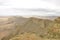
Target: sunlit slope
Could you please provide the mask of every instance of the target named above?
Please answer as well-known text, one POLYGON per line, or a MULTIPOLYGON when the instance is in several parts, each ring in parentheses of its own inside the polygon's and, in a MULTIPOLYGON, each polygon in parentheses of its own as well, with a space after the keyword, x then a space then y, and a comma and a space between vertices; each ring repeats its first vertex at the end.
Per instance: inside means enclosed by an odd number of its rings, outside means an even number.
POLYGON ((25 34, 21 34, 14 37, 9 40, 42 40, 40 37, 33 33, 23 33, 25 34))
POLYGON ((44 19, 33 18, 29 18, 31 19, 23 25, 20 30, 20 33, 27 32, 33 32, 38 34, 39 35, 43 35, 41 34, 45 35, 47 33, 47 29, 48 27, 52 27, 53 25, 53 21, 44 19))
POLYGON ((55 19, 54 22, 54 26, 50 28, 48 28, 49 32, 48 30, 49 35, 47 35, 51 38, 53 38, 60 39, 60 17, 59 17, 55 19))
MULTIPOLYGON (((32 33, 35 34, 41 38, 50 40, 51 39, 52 40, 52 38, 55 39, 59 39, 60 37, 60 17, 58 17, 53 20, 40 18, 34 17, 29 18, 19 17, 14 16, 12 17, 8 17, 5 19, 4 17, 1 21, 0 19, 0 36, 1 34, 0 38, 3 40, 8 40, 17 35, 23 34, 24 36, 24 33, 32 33), (4 19, 6 20, 3 20, 4 19)), ((29 34, 31 35, 33 34, 29 34)))
POLYGON ((15 32, 15 28, 16 30, 14 19, 13 21, 12 17, 0 17, 0 39, 2 39, 4 37, 8 36, 10 34, 15 32))

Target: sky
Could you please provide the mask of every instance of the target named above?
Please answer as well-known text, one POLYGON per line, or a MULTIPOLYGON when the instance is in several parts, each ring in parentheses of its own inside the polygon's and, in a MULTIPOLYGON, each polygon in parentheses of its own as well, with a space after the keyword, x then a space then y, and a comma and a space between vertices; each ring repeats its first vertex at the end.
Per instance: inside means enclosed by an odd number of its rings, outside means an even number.
POLYGON ((59 12, 60 14, 60 0, 0 0, 0 16, 4 16, 15 15, 24 15, 22 16, 27 15, 37 15, 41 16, 41 15, 45 16, 49 15, 49 16, 53 15, 57 15, 60 16, 59 12))

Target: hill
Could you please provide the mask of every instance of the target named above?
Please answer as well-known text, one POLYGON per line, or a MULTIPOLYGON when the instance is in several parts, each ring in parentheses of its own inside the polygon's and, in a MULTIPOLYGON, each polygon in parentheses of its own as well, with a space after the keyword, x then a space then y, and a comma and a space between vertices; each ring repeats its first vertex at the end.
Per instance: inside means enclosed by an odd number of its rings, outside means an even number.
MULTIPOLYGON (((45 18, 41 17, 40 18, 34 17, 26 18, 19 16, 12 16, 10 17, 6 17, 6 19, 5 18, 5 17, 2 18, 6 20, 3 21, 2 19, 2 21, 0 20, 1 21, 0 24, 0 32, 1 36, 0 39, 4 40, 8 40, 13 37, 17 35, 25 33, 25 32, 30 33, 34 33, 39 36, 43 38, 51 38, 50 34, 51 36, 52 35, 56 38, 58 37, 56 37, 52 34, 50 33, 54 33, 54 31, 50 31, 53 29, 56 30, 58 27, 57 25, 60 25, 60 21, 59 23, 60 19, 58 16, 57 18, 45 17, 47 18, 43 17, 45 18), (54 20, 49 20, 52 19, 54 20), (47 19, 48 18, 50 19, 47 19), (4 34, 4 35, 3 36, 3 34, 4 34), (56 29, 55 29, 55 28, 56 28, 56 29)), ((57 34, 59 32, 56 31, 55 33, 57 34)), ((53 38, 53 37, 52 36, 52 38, 53 38)))

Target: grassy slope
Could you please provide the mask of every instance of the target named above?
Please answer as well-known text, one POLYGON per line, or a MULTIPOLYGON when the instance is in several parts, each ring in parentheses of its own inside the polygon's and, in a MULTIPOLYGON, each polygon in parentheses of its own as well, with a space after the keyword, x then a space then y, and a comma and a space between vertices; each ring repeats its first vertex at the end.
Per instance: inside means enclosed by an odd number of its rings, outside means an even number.
MULTIPOLYGON (((6 39, 3 40, 8 40, 14 36, 18 35, 18 33, 25 33, 26 32, 34 33, 38 35, 41 37, 41 35, 44 36, 43 40, 58 40, 58 39, 55 39, 55 38, 53 39, 53 38, 52 39, 50 38, 48 39, 48 37, 51 37, 49 35, 51 35, 50 33, 47 34, 48 31, 49 29, 52 30, 51 28, 53 27, 53 29, 55 29, 54 25, 57 23, 57 22, 54 21, 54 22, 50 20, 43 20, 43 19, 32 18, 22 26, 21 25, 18 25, 16 26, 17 27, 15 33, 12 34, 10 34, 10 36, 6 37, 6 39), (50 28, 48 29, 48 28, 50 28), (49 34, 49 35, 48 34, 49 34)), ((50 32, 53 33, 53 31, 49 31, 50 32)), ((56 27, 59 27, 56 25, 56 27)), ((58 23, 59 25, 60 23, 58 23)), ((55 20, 58 21, 58 20, 55 20)))

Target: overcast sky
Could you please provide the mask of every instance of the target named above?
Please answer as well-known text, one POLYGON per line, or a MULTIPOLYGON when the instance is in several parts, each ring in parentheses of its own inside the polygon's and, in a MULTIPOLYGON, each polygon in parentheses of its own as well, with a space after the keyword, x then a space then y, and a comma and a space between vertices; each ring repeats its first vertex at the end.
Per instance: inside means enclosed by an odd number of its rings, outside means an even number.
POLYGON ((0 16, 11 15, 44 15, 42 16, 47 15, 59 15, 60 16, 59 12, 60 14, 60 0, 0 0, 0 16), (41 12, 41 10, 42 10, 42 11, 41 12))

